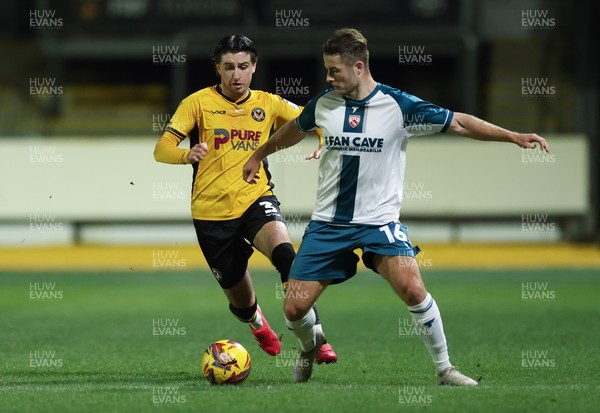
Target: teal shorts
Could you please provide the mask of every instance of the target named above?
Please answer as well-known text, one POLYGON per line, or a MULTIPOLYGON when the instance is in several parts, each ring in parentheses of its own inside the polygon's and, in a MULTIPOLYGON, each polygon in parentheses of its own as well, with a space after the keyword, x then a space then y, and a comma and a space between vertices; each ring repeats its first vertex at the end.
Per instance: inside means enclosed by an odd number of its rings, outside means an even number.
POLYGON ((314 281, 325 280, 332 280, 332 284, 339 283, 347 280, 356 274, 359 257, 354 251, 358 249, 362 250, 362 256, 365 266, 376 272, 373 263, 373 258, 375 254, 391 256, 402 256, 415 257, 419 247, 413 248, 408 238, 407 228, 398 221, 392 222, 382 226, 372 225, 337 225, 320 221, 311 221, 305 232, 290 272, 289 278, 314 281))

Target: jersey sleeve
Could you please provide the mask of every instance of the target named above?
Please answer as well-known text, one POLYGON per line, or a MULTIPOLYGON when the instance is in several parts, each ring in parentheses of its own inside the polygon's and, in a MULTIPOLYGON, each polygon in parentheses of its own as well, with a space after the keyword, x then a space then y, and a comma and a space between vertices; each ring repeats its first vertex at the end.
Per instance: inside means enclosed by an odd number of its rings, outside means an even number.
POLYGON ((274 128, 276 130, 283 126, 286 123, 298 117, 302 111, 302 107, 277 95, 271 95, 273 101, 275 117, 274 128))
POLYGON ((409 137, 414 136, 420 136, 446 132, 453 118, 453 112, 405 92, 394 90, 391 94, 398 103, 402 112, 401 125, 407 133, 409 137))
MULTIPOLYGON (((318 129, 315 118, 316 103, 318 99, 318 97, 311 99, 303 109, 301 114, 298 117, 296 121, 298 126, 301 130, 305 132, 309 132, 314 131, 318 129)), ((319 137, 321 141, 321 136, 319 136, 319 137)))
MULTIPOLYGON (((284 105, 282 110, 283 116, 277 116, 274 125, 274 129, 277 130, 286 123, 291 120, 296 119, 297 123, 298 119, 306 109, 305 107, 299 106, 291 102, 276 95, 272 95, 281 101, 285 102, 286 105, 284 105), (290 112, 290 106, 293 111, 294 112, 290 112)), ((322 130, 315 127, 314 129, 308 130, 301 129, 307 133, 312 132, 318 139, 318 147, 320 148, 323 144, 323 137, 322 130)), ((282 105, 279 103, 280 107, 282 105)))
POLYGON ((196 126, 197 119, 201 118, 202 113, 198 103, 188 97, 181 102, 171 119, 163 134, 157 143, 154 152, 154 156, 157 161, 172 164, 187 164, 187 157, 190 151, 189 149, 179 148, 179 145, 196 126))
POLYGON ((185 139, 188 135, 196 126, 197 120, 201 118, 202 116, 199 99, 194 99, 190 96, 183 100, 179 105, 176 111, 173 115, 168 126, 167 127, 165 132, 173 135, 181 140, 185 139))
MULTIPOLYGON (((273 98, 274 109, 276 113, 273 129, 276 131, 289 121, 296 119, 300 116, 304 109, 304 107, 300 106, 277 95, 271 94, 272 100, 273 98)), ((312 132, 318 139, 318 144, 317 149, 321 148, 323 144, 322 131, 318 129, 312 132)))

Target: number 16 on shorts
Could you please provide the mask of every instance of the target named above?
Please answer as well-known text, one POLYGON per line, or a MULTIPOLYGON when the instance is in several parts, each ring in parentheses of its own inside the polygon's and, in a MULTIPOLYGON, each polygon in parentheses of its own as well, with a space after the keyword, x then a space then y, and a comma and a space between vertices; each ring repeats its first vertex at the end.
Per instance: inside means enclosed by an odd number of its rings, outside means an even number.
POLYGON ((397 241, 404 242, 408 242, 407 227, 403 225, 398 222, 393 222, 379 228, 379 230, 385 234, 387 238, 390 243, 394 243, 397 241))

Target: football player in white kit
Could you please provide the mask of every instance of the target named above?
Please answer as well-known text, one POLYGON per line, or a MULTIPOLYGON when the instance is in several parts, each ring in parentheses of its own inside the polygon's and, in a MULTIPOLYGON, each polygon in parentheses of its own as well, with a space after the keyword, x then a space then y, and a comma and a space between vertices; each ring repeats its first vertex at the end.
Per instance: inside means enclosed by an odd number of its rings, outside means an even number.
POLYGON ((343 282, 356 274, 358 257, 353 251, 360 248, 364 265, 383 276, 408 307, 420 334, 437 370, 439 385, 477 386, 478 382, 457 371, 450 362, 440 311, 435 301, 425 288, 406 229, 398 220, 402 199, 407 141, 413 136, 447 132, 484 141, 497 141, 514 143, 523 148, 539 147, 550 152, 545 139, 535 134, 522 134, 504 129, 467 114, 450 111, 374 80, 369 71, 367 40, 358 30, 345 28, 337 31, 323 46, 324 64, 331 87, 313 98, 296 120, 288 122, 266 143, 257 149, 244 167, 243 178, 250 184, 268 177, 258 175, 260 162, 270 154, 295 144, 304 138, 307 132, 322 128, 325 148, 320 156, 317 201, 289 276, 289 290, 295 293, 285 299, 284 310, 287 326, 299 340, 301 350, 291 372, 294 382, 309 381, 316 350, 324 340, 314 327, 315 319, 312 306, 328 285, 343 282))

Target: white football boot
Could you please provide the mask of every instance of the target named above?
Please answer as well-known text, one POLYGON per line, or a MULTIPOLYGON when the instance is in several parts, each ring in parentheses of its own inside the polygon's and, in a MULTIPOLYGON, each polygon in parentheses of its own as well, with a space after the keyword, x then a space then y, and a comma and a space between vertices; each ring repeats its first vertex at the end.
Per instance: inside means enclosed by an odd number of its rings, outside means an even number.
POLYGON ((478 382, 461 373, 453 367, 450 367, 439 373, 438 374, 438 381, 440 385, 466 386, 477 386, 478 382))
POLYGON ((323 334, 317 331, 316 336, 316 345, 312 350, 305 352, 301 350, 298 351, 298 355, 292 367, 292 380, 295 382, 307 382, 310 378, 312 373, 313 363, 314 363, 317 351, 325 342, 325 338, 323 334))

